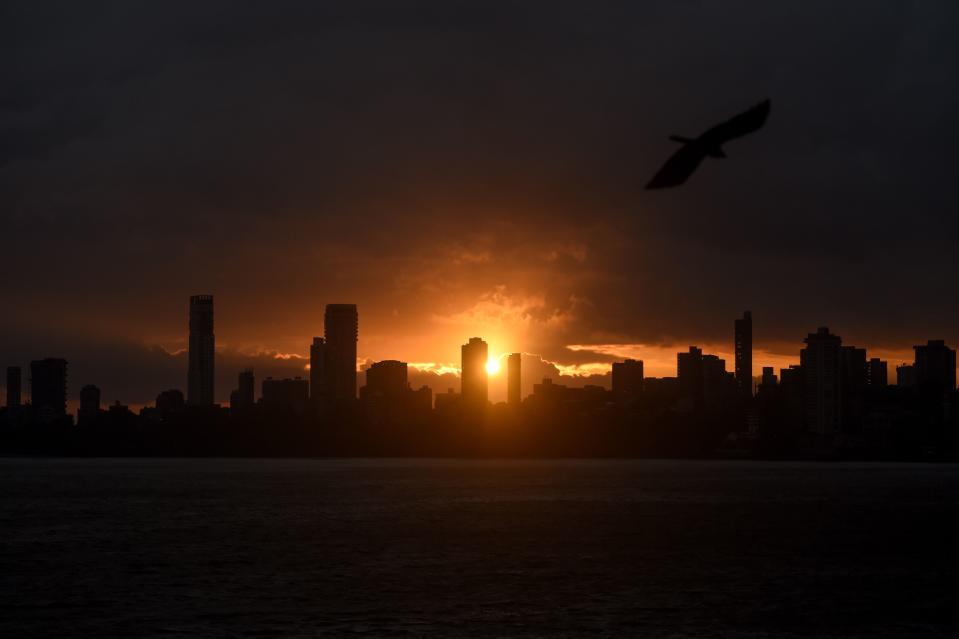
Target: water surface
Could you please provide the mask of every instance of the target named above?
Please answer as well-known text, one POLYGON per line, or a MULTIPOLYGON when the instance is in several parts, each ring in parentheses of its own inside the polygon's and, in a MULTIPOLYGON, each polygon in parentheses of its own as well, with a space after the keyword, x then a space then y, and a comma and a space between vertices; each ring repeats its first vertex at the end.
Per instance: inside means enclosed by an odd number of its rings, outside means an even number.
POLYGON ((915 637, 959 635, 959 467, 948 465, 621 461, 278 460, 58 460, 0 459, 0 636, 220 636, 224 637, 409 636, 915 637))

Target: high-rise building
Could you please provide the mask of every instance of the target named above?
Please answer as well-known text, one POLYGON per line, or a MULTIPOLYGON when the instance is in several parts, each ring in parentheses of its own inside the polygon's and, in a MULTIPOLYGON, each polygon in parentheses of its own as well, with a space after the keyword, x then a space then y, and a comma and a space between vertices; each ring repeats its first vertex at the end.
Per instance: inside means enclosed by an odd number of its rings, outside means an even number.
MULTIPOLYGON (((366 371, 366 383, 360 390, 360 396, 367 419, 372 424, 403 422, 413 417, 414 399, 424 401, 424 396, 411 390, 408 381, 408 365, 404 362, 393 360, 385 360, 372 364, 366 371)), ((421 418, 424 413, 420 412, 415 415, 421 418)), ((426 401, 432 401, 431 393, 426 401)))
POLYGON ((384 360, 372 364, 366 371, 366 380, 365 393, 368 397, 375 398, 398 399, 404 398, 410 390, 408 380, 408 365, 404 362, 393 360, 384 360))
POLYGON ((943 340, 929 340, 926 345, 914 345, 916 382, 921 388, 952 392, 956 387, 956 351, 948 347, 943 340))
POLYGON ((6 369, 6 408, 13 409, 21 406, 22 380, 21 368, 18 366, 11 366, 6 369))
POLYGON ((437 393, 435 397, 434 404, 435 411, 439 414, 448 417, 458 413, 461 407, 462 401, 460 393, 455 393, 453 388, 448 388, 446 393, 437 393))
POLYGON ((521 353, 513 353, 509 355, 507 362, 507 397, 508 405, 513 406, 519 406, 522 402, 522 360, 521 353))
POLYGON ((736 319, 734 324, 735 374, 735 379, 740 392, 743 396, 750 397, 752 393, 752 323, 750 311, 745 311, 742 319, 736 319))
POLYGON ((888 379, 887 362, 876 358, 871 358, 868 363, 867 376, 867 384, 872 387, 886 387, 888 383, 888 379))
POLYGON ((100 414, 101 406, 101 392, 99 388, 91 383, 82 387, 80 393, 80 404, 78 412, 78 424, 88 424, 97 421, 100 414))
POLYGON ((680 399, 688 404, 693 408, 701 408, 704 402, 704 386, 703 355, 702 350, 694 346, 690 346, 688 352, 677 354, 677 373, 680 399))
POLYGON ((325 371, 327 363, 327 356, 326 343, 324 337, 314 337, 310 349, 310 382, 311 402, 314 408, 314 413, 319 414, 325 407, 325 393, 327 382, 325 371))
POLYGON ((99 411, 101 407, 101 391, 97 385, 89 384, 81 388, 80 395, 80 410, 95 413, 99 411))
POLYGON ((237 389, 231 393, 230 402, 230 407, 233 412, 238 413, 248 412, 252 409, 255 403, 255 378, 253 369, 246 369, 239 372, 237 389))
POLYGON ((917 386, 916 370, 913 365, 903 364, 896 367, 896 386, 904 388, 917 386))
POLYGON ((325 390, 327 396, 326 400, 337 406, 349 406, 355 401, 357 392, 357 370, 358 313, 356 304, 327 304, 325 312, 325 348, 326 352, 324 373, 326 377, 325 390))
POLYGON ((841 366, 844 390, 847 394, 861 392, 867 384, 868 371, 866 350, 852 346, 842 346, 840 351, 841 355, 841 366))
POLYGON ((211 406, 215 403, 214 390, 215 339, 214 334, 214 304, 212 295, 195 295, 190 297, 189 331, 189 359, 187 404, 197 406, 211 406))
POLYGON ((158 394, 155 401, 155 407, 161 418, 166 419, 172 415, 183 410, 185 406, 185 399, 182 391, 175 389, 169 389, 158 394))
POLYGON ((49 358, 41 360, 31 361, 31 400, 33 407, 40 415, 42 420, 64 416, 66 412, 67 382, 67 360, 58 358, 49 358))
POLYGON ((262 383, 261 399, 263 407, 269 410, 287 411, 299 415, 305 414, 309 405, 309 380, 298 377, 281 379, 275 379, 268 376, 262 383))
POLYGON ((253 369, 246 369, 239 372, 238 377, 238 386, 239 396, 245 407, 252 407, 255 401, 254 397, 255 391, 255 377, 253 369))
POLYGON ((464 404, 476 406, 481 405, 485 406, 488 401, 488 377, 486 366, 488 359, 488 344, 479 337, 474 337, 461 347, 461 366, 462 400, 464 404))
POLYGON ((644 379, 643 384, 643 395, 652 405, 674 405, 679 398, 678 377, 667 377, 661 378, 649 377, 644 379))
POLYGON ((622 362, 616 362, 612 364, 612 391, 614 398, 618 401, 634 400, 639 397, 643 390, 644 374, 644 363, 640 360, 627 359, 622 362))
POLYGON ((810 333, 804 340, 806 347, 800 352, 800 362, 803 372, 805 400, 805 426, 809 432, 824 437, 831 437, 839 434, 842 424, 843 385, 842 372, 842 350, 840 337, 830 333, 827 327, 820 327, 816 333, 810 333))
POLYGON ((530 401, 535 401, 537 406, 547 403, 555 405, 560 403, 568 388, 564 385, 554 383, 552 378, 544 377, 541 383, 537 384, 533 384, 533 391, 530 401))
POLYGON ((761 386, 766 389, 775 388, 778 384, 776 376, 774 372, 774 367, 762 367, 761 386))
POLYGON ((734 374, 726 371, 725 366, 725 360, 715 355, 705 353, 702 357, 703 403, 708 408, 713 408, 724 405, 728 401, 735 398, 739 388, 734 374))
POLYGON ((416 419, 422 419, 429 415, 433 408, 433 396, 431 387, 424 385, 418 389, 410 391, 410 401, 409 406, 410 414, 416 419))
POLYGON ((842 385, 842 408, 843 414, 841 420, 844 431, 858 432, 862 429, 866 408, 864 393, 868 384, 868 363, 866 349, 850 346, 841 346, 840 350, 842 385))
POLYGON ((705 354, 698 347, 690 346, 688 352, 677 354, 677 383, 680 406, 687 410, 712 409, 723 406, 734 400, 739 392, 739 387, 734 373, 725 371, 726 361, 713 354, 705 354))
POLYGON ((779 386, 784 404, 784 426, 795 432, 799 432, 805 428, 806 419, 805 400, 805 381, 803 368, 799 365, 792 365, 786 368, 781 368, 779 373, 779 386))

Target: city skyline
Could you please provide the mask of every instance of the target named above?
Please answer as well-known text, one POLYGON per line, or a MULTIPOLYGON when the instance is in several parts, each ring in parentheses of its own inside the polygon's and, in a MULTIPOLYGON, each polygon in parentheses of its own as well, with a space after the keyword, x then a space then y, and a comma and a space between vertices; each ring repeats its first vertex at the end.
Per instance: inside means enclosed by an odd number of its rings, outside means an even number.
POLYGON ((249 368, 238 371, 228 406, 214 402, 215 296, 190 295, 188 308, 190 348, 186 373, 188 392, 169 387, 157 393, 154 404, 132 409, 121 401, 105 402, 100 386, 80 380, 71 388, 70 363, 61 357, 31 360, 29 371, 30 402, 23 403, 18 391, 24 375, 18 366, 7 366, 8 404, 0 409, 0 447, 9 452, 177 454, 378 455, 529 455, 750 456, 788 458, 951 458, 959 449, 954 430, 956 411, 956 351, 939 338, 914 345, 912 363, 895 365, 895 384, 890 384, 889 363, 822 326, 804 337, 797 362, 778 369, 762 365, 760 377, 745 379, 752 365, 753 314, 747 310, 731 321, 734 362, 694 345, 675 353, 675 376, 646 376, 644 361, 630 358, 612 364, 611 387, 595 384, 570 387, 559 377, 539 373, 521 353, 509 353, 504 368, 485 340, 475 335, 460 345, 461 386, 437 393, 434 385, 413 386, 408 362, 392 359, 371 362, 359 386, 356 349, 363 333, 356 304, 330 303, 324 314, 323 336, 312 339, 310 374, 276 377, 249 368), (490 380, 506 381, 507 401, 490 400, 490 380), (79 384, 79 407, 75 409, 66 402, 79 384))
MULTIPOLYGON (((499 361, 500 371, 490 385, 490 397, 497 402, 507 399, 506 359, 511 352, 522 352, 540 376, 554 376, 573 386, 596 384, 610 387, 612 382, 612 363, 629 359, 643 359, 647 375, 659 377, 675 375, 675 353, 695 345, 726 360, 732 370, 735 360, 735 344, 727 327, 725 340, 677 342, 654 344, 569 344, 567 349, 572 358, 589 361, 564 365, 547 359, 541 354, 524 348, 518 339, 509 338, 501 324, 494 323, 489 331, 479 330, 432 343, 432 352, 442 351, 447 355, 435 362, 418 355, 409 345, 393 350, 382 345, 389 340, 383 335, 364 336, 358 343, 356 370, 359 375, 372 362, 387 359, 406 361, 417 385, 427 384, 439 392, 451 386, 458 391, 460 382, 459 341, 482 335, 493 357, 499 361), (375 356, 370 352, 379 349, 375 356)), ((167 346, 145 343, 124 354, 121 362, 114 366, 109 361, 99 362, 95 347, 101 344, 53 338, 56 346, 37 350, 78 363, 84 378, 103 380, 104 396, 138 406, 152 404, 154 386, 181 387, 187 395, 188 383, 178 379, 189 349, 189 334, 185 330, 179 338, 167 340, 167 346), (125 367, 142 366, 163 372, 163 377, 131 393, 131 379, 122 373, 125 367)), ((302 375, 308 377, 312 339, 308 333, 299 344, 284 340, 291 348, 286 351, 267 349, 237 350, 229 337, 236 329, 238 319, 223 311, 217 322, 215 353, 224 370, 215 372, 215 402, 226 404, 235 385, 236 372, 249 368, 262 370, 275 377, 302 375), (228 327, 226 340, 222 338, 224 323, 228 327)), ((798 362, 797 341, 771 341, 760 337, 769 330, 764 325, 759 331, 760 338, 753 340, 752 380, 757 380, 764 365, 778 369, 798 362)), ((879 347, 857 339, 855 330, 846 330, 838 325, 820 319, 811 328, 825 323, 866 348, 872 355, 889 362, 891 378, 897 365, 913 362, 915 339, 907 339, 897 348, 879 347)), ((18 345, 6 351, 24 366, 36 356, 37 351, 18 345)), ((115 346, 103 344, 103 351, 112 359, 118 353, 115 346)), ((322 311, 314 331, 323 334, 322 311)), ((67 401, 75 408, 79 398, 71 397, 67 401)))
MULTIPOLYGON (((471 403, 508 402, 512 393, 522 402, 536 384, 548 380, 559 385, 574 379, 573 387, 598 386, 615 392, 618 374, 622 388, 640 388, 644 378, 681 378, 683 366, 703 367, 696 384, 709 375, 726 375, 747 399, 767 378, 768 372, 807 366, 804 359, 812 352, 808 345, 819 343, 823 335, 840 340, 822 326, 802 340, 805 345, 795 357, 781 359, 778 367, 763 359, 754 369, 752 313, 748 310, 735 320, 730 357, 721 348, 715 352, 693 345, 673 355, 672 371, 654 363, 651 371, 645 360, 628 357, 609 363, 609 370, 601 375, 566 375, 533 353, 492 353, 483 337, 472 336, 460 348, 460 362, 444 365, 443 375, 420 369, 423 364, 391 359, 377 361, 355 357, 360 336, 357 304, 327 304, 322 337, 313 337, 308 358, 286 355, 279 360, 307 361, 302 370, 295 368, 292 375, 267 373, 259 378, 274 385, 284 382, 303 384, 313 414, 320 414, 331 405, 361 398, 368 371, 379 366, 401 365, 409 388, 429 388, 431 394, 465 391, 471 403), (746 374, 760 370, 762 374, 749 376, 749 386, 743 384, 746 374), (463 383, 463 370, 476 381, 463 383), (347 366, 352 358, 355 367, 347 366)), ((247 366, 238 372, 239 387, 228 390, 229 402, 219 400, 213 389, 216 354, 214 332, 214 295, 206 294, 189 297, 189 342, 184 399, 187 405, 249 406, 266 396, 266 388, 259 392, 253 381, 256 370, 247 366)), ((859 353, 864 380, 888 379, 890 385, 916 384, 927 367, 925 354, 936 344, 945 344, 944 340, 929 340, 926 345, 913 345, 913 359, 885 360, 866 348, 843 346, 843 355, 859 353), (889 376, 890 367, 896 375, 889 376)), ((9 406, 31 401, 33 376, 65 378, 67 358, 31 360, 31 374, 24 394, 21 367, 9 364, 4 382, 13 381, 11 388, 4 387, 9 406)), ((75 398, 68 391, 61 402, 67 412, 83 412, 83 390, 95 389, 98 403, 102 389, 88 380, 75 398)), ((157 404, 158 399, 141 402, 123 402, 118 398, 112 401, 139 409, 157 404)), ((692 375, 686 372, 687 385, 692 375)), ((41 381, 41 389, 50 387, 41 381)), ((708 396, 696 401, 707 402, 708 396)), ((838 378, 829 383, 839 384, 838 378)))

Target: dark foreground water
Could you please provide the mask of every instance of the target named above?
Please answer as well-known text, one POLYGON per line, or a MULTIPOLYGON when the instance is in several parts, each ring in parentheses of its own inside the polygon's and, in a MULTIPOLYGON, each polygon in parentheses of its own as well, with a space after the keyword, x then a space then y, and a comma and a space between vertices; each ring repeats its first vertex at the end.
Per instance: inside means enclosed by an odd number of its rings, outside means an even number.
POLYGON ((445 636, 882 637, 959 636, 959 470, 956 466, 666 462, 644 461, 184 460, 7 460, 0 461, 0 637, 68 636, 445 636))

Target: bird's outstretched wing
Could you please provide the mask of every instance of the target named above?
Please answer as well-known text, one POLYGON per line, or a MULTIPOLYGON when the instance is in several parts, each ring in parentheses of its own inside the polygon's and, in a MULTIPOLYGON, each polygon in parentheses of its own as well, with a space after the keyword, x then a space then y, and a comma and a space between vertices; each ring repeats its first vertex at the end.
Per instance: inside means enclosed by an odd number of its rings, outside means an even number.
POLYGON ((676 186, 684 183, 687 179, 696 169, 705 157, 698 146, 693 144, 685 144, 673 154, 645 187, 647 189, 655 189, 676 186))
POLYGON ((771 103, 768 99, 737 115, 727 121, 712 127, 701 135, 699 139, 706 143, 718 146, 729 140, 744 136, 757 130, 763 126, 770 112, 771 103))

